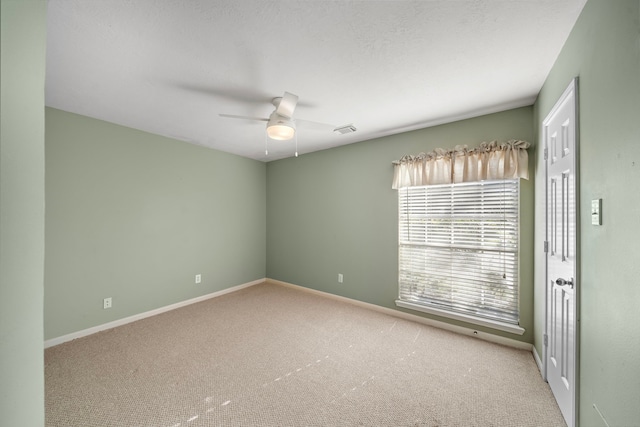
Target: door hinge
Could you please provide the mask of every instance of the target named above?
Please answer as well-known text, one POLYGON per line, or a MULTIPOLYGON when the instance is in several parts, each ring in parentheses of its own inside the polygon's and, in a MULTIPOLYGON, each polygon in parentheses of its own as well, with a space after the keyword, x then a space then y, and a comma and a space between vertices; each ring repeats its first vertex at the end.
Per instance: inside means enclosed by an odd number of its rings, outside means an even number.
POLYGON ((547 253, 548 253, 549 249, 549 243, 548 241, 544 241, 544 252, 547 253))
POLYGON ((548 148, 544 148, 544 160, 547 160, 548 158, 548 148))
POLYGON ((544 334, 543 337, 544 346, 548 346, 548 335, 546 334, 544 334))

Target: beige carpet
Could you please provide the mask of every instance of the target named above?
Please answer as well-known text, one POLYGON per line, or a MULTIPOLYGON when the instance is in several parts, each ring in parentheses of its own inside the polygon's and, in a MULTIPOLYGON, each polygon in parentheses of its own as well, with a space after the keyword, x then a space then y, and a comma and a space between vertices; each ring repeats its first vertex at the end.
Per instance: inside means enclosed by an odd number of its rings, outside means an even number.
POLYGON ((46 426, 157 426, 161 427, 230 426, 565 426, 547 383, 543 382, 530 352, 516 350, 404 320, 287 287, 265 283, 47 349, 45 353, 46 395, 46 426))

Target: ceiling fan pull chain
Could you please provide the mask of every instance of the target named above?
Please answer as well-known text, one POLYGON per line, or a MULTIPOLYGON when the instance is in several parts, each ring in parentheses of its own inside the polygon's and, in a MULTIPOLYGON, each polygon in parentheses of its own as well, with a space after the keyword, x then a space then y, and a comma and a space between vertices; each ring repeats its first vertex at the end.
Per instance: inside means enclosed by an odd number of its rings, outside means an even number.
POLYGON ((297 131, 295 134, 295 157, 298 157, 298 144, 297 131))
POLYGON ((268 138, 265 132, 265 156, 268 156, 268 149, 267 142, 268 138))

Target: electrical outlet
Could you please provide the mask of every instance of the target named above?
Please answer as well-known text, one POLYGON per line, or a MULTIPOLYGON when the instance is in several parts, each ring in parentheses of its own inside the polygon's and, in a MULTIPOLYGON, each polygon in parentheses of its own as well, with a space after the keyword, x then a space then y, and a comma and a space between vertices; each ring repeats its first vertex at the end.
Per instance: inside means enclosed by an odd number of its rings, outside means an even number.
POLYGON ((201 274, 196 274, 195 277, 195 282, 196 284, 200 284, 202 279, 201 274))
POLYGON ((103 309, 108 309, 112 307, 112 298, 110 297, 106 298, 104 298, 103 303, 103 309))
POLYGON ((343 275, 344 274, 339 273, 338 276, 338 283, 343 283, 344 278, 343 275))

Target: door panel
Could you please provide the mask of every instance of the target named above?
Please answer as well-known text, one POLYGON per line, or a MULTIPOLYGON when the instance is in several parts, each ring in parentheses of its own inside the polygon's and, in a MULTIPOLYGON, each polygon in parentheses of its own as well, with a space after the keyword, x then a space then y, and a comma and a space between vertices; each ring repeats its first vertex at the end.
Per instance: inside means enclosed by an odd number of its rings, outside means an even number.
POLYGON ((569 427, 575 426, 576 399, 577 287, 577 239, 576 154, 576 84, 574 80, 543 122, 543 132, 547 154, 547 229, 549 245, 547 255, 547 305, 548 309, 547 330, 548 337, 547 360, 547 379, 565 419, 569 427))

